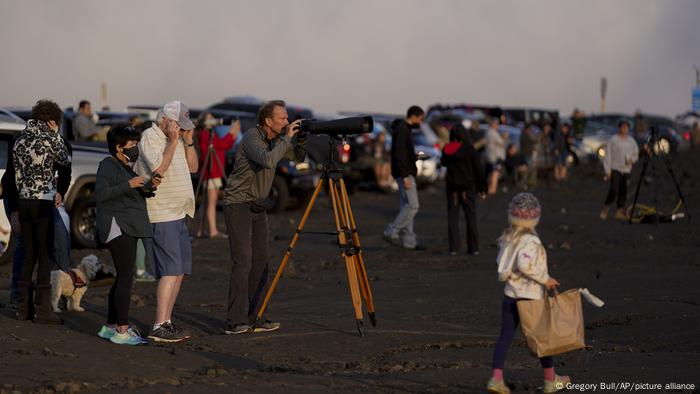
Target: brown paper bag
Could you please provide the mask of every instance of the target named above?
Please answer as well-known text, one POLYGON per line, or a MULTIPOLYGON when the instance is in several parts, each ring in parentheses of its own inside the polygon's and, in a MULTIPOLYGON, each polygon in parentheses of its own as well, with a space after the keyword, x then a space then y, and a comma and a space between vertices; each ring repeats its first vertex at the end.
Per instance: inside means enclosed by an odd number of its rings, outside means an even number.
POLYGON ((547 294, 543 299, 518 301, 517 306, 523 332, 527 340, 528 347, 538 357, 550 356, 575 350, 585 347, 581 297, 579 289, 572 289, 562 293, 556 293, 552 298, 547 294))

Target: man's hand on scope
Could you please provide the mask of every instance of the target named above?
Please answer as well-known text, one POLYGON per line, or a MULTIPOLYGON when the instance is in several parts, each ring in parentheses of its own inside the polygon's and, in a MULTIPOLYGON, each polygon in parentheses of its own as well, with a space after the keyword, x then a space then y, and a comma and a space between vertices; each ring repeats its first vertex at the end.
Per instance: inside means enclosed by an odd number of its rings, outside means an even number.
POLYGON ((291 138, 295 136, 300 130, 300 127, 301 119, 299 119, 291 123, 286 126, 286 134, 291 138))

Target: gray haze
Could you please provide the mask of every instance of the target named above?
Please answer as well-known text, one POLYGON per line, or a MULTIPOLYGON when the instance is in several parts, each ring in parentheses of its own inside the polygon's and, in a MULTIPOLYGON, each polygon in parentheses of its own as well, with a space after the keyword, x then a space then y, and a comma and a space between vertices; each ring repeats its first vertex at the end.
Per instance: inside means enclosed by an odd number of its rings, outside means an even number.
POLYGON ((688 109, 695 76, 692 64, 700 64, 700 1, 440 1, 359 0, 226 1, 67 1, 0 0, 0 35, 2 39, 0 67, 0 105, 30 105, 40 97, 54 98, 63 106, 75 105, 84 97, 100 105, 100 84, 106 82, 110 107, 123 110, 128 104, 160 104, 176 97, 193 107, 202 107, 231 95, 252 94, 266 99, 281 98, 325 112, 341 110, 365 110, 402 113, 409 104, 428 105, 437 102, 465 102, 519 106, 555 107, 567 114, 576 106, 586 111, 599 110, 599 79, 608 77, 607 111, 631 112, 640 107, 644 111, 673 115, 688 109))

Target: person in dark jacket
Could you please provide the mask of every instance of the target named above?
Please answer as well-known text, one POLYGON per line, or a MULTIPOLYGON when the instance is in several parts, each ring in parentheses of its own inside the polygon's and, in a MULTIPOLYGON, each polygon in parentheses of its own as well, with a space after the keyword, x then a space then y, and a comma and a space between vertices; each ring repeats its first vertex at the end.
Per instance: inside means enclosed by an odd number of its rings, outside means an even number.
POLYGON ((467 225, 467 239, 468 253, 474 255, 478 254, 478 230, 476 214, 476 199, 477 193, 485 199, 487 187, 480 156, 468 139, 467 132, 461 125, 457 125, 450 131, 450 141, 443 149, 441 164, 447 168, 446 185, 448 224, 449 254, 453 256, 457 254, 460 248, 459 219, 458 215, 461 207, 464 213, 467 225))
POLYGON ((414 230, 414 220, 419 208, 419 203, 415 178, 417 173, 415 149, 411 130, 420 126, 424 118, 424 112, 419 106, 412 106, 408 109, 406 119, 394 122, 393 128, 393 135, 391 149, 391 171, 399 186, 400 208, 398 215, 385 229, 383 235, 387 242, 412 250, 423 249, 417 246, 416 237, 414 230))
POLYGON ((145 198, 153 195, 153 190, 160 182, 160 178, 154 175, 147 185, 143 177, 136 174, 132 167, 138 158, 139 152, 137 145, 141 135, 129 126, 117 126, 110 131, 107 136, 108 147, 111 155, 100 162, 97 173, 95 189, 97 217, 96 222, 98 241, 109 248, 116 271, 116 278, 109 293, 107 323, 98 331, 98 336, 117 344, 136 345, 148 343, 134 327, 129 326, 128 319, 131 291, 134 274, 137 244, 137 239, 153 237, 152 230, 148 215, 145 198))

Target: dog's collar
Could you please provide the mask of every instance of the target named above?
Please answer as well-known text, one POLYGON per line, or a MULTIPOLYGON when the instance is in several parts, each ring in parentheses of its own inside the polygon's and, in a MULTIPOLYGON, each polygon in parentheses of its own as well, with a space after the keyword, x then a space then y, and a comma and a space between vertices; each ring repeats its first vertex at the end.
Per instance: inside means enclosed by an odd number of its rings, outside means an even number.
POLYGON ((78 288, 86 286, 86 283, 79 277, 75 271, 71 270, 67 272, 71 278, 72 281, 75 288, 78 288))

